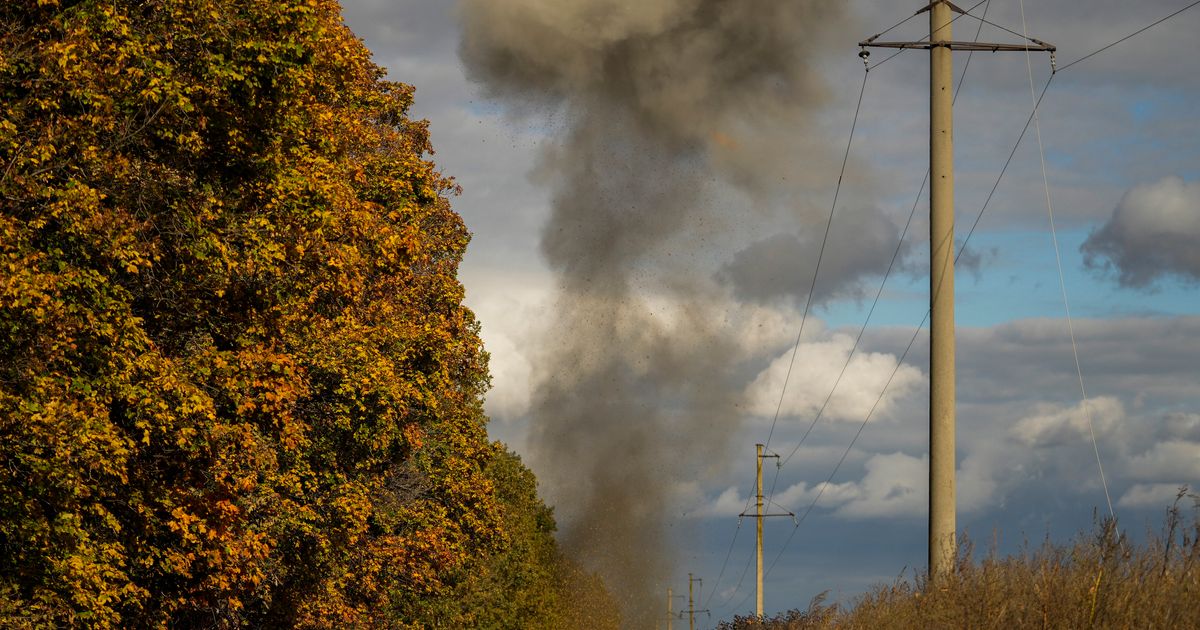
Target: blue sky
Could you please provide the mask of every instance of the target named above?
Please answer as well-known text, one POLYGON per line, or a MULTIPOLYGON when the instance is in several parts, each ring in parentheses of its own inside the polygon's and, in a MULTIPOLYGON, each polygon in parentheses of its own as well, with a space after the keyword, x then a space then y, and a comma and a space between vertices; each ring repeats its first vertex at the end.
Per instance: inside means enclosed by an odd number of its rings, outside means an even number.
MULTIPOLYGON (((655 377, 653 352, 677 351, 685 367, 723 366, 720 380, 695 371, 704 387, 643 385, 627 402, 665 408, 655 429, 654 459, 644 460, 612 436, 644 429, 619 416, 586 426, 538 412, 539 393, 570 386, 576 374, 546 369, 543 359, 563 335, 588 335, 586 319, 564 317, 563 300, 595 300, 597 296, 564 294, 563 278, 542 247, 543 232, 558 216, 578 102, 570 91, 601 89, 571 74, 568 63, 588 64, 577 49, 606 50, 579 15, 604 15, 608 25, 636 24, 641 41, 655 42, 654 25, 685 17, 708 1, 563 0, 547 18, 536 0, 343 0, 346 18, 394 79, 417 86, 415 115, 429 119, 438 164, 465 188, 452 202, 475 235, 460 273, 492 359, 494 387, 487 401, 491 435, 511 445, 537 473, 567 545, 589 540, 589 486, 603 486, 605 471, 586 468, 592 442, 629 451, 619 468, 649 471, 663 487, 647 506, 663 515, 643 525, 668 556, 645 567, 654 603, 686 590, 688 572, 701 576, 716 621, 753 606, 748 580, 734 588, 753 551, 752 522, 744 521, 723 574, 721 569, 753 482, 754 443, 766 441, 803 306, 863 74, 855 43, 919 9, 880 0, 855 0, 824 26, 784 25, 812 35, 795 60, 808 71, 802 117, 755 102, 756 119, 738 119, 738 101, 695 124, 720 120, 719 134, 683 135, 705 147, 695 171, 668 170, 700 186, 689 222, 642 248, 627 278, 643 338, 617 327, 617 346, 584 355, 578 372, 600 358, 655 377), (485 39, 485 51, 526 54, 554 43, 566 52, 546 62, 544 73, 562 79, 551 87, 503 84, 479 57, 465 64, 459 54, 465 38, 485 39), (486 15, 530 41, 504 42, 496 32, 462 29, 471 16, 486 15), (555 432, 578 451, 570 474, 545 437, 555 432), (686 345, 699 327, 713 350, 686 345), (724 401, 708 384, 733 392, 724 401)), ((1081 404, 1046 211, 1039 155, 1031 128, 970 243, 971 261, 958 272, 959 378, 959 525, 985 548, 996 531, 1006 553, 1025 540, 1069 540, 1106 506, 1085 421, 1091 415, 1115 510, 1135 537, 1155 522, 1180 484, 1200 485, 1200 255, 1200 127, 1192 105, 1200 100, 1199 7, 1065 71, 1054 80, 1039 115, 1066 285, 1090 400, 1081 404)), ((844 361, 917 193, 927 162, 927 60, 911 51, 871 73, 811 315, 771 442, 771 451, 796 454, 779 472, 776 502, 803 511, 844 452, 845 461, 767 578, 767 612, 805 606, 821 590, 845 604, 871 585, 924 566, 927 338, 922 333, 884 396, 879 391, 927 308, 925 199, 921 201, 902 256, 845 379, 804 444, 799 443, 844 361), (846 449, 875 399, 882 403, 851 449, 846 449)), ((1031 110, 1029 79, 1022 54, 976 54, 955 110, 959 238, 974 219, 1031 110)), ((1028 0, 1025 9, 1033 35, 1058 44, 1060 67, 1188 4, 1182 0, 1070 2, 1028 0)), ((609 558, 638 553, 615 533, 591 560, 601 572, 612 570, 609 558)), ((1021 29, 1018 0, 994 0, 987 19, 1021 29)), ((785 518, 767 526, 767 558, 774 558, 793 527, 785 518)), ((923 37, 921 18, 887 35, 901 40, 923 37)), ((1044 58, 1031 60, 1038 89, 1050 73, 1044 58)), ((975 26, 967 18, 956 26, 958 38, 974 37, 975 26)), ((980 37, 1009 42, 1009 36, 986 27, 980 37)), ((664 84, 692 86, 667 72, 664 84)))
MULTIPOLYGON (((972 239, 972 248, 986 256, 981 268, 962 271, 957 276, 956 322, 961 326, 984 327, 1018 319, 1061 315, 1065 312, 1053 244, 1048 230, 1005 230, 985 231, 972 239)), ((1080 248, 1092 231, 1088 228, 1058 231, 1059 246, 1063 254, 1063 270, 1073 316, 1088 318, 1147 316, 1188 316, 1197 313, 1196 287, 1176 278, 1162 280, 1152 291, 1117 286, 1108 273, 1086 267, 1080 248)), ((928 308, 928 278, 899 273, 889 281, 883 297, 871 318, 871 324, 882 326, 917 325, 928 308)), ((850 300, 833 303, 818 312, 830 326, 861 326, 870 305, 870 298, 861 302, 850 300)))

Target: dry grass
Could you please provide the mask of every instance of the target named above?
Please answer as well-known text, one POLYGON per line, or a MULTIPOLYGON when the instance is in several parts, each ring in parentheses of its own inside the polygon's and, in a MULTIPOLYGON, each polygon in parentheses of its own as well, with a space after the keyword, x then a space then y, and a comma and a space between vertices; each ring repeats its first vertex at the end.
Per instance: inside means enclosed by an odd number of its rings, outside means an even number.
POLYGON ((1078 629, 1089 628, 1200 629, 1200 497, 1181 491, 1175 503, 1167 512, 1161 532, 1150 532, 1145 543, 1136 545, 1119 532, 1112 521, 1099 519, 1093 532, 1082 535, 1070 545, 1043 544, 1012 556, 1000 557, 994 550, 978 561, 969 542, 961 544, 956 574, 935 584, 919 578, 876 587, 849 606, 826 605, 821 595, 805 611, 793 610, 769 619, 739 617, 718 626, 723 630, 774 630, 910 628, 999 629, 1030 628, 1078 629), (1187 516, 1180 504, 1195 503, 1187 516))

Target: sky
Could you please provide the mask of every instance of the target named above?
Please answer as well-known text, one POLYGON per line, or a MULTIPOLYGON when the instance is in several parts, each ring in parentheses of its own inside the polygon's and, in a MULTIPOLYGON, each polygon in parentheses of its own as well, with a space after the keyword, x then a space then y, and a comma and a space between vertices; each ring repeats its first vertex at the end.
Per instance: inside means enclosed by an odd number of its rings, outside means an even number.
MULTIPOLYGON (((766 523, 766 611, 802 608, 822 590, 843 604, 877 583, 920 570, 926 563, 928 336, 916 330, 928 306, 927 197, 918 195, 928 163, 928 64, 923 51, 909 51, 870 71, 816 284, 812 280, 864 74, 856 43, 908 17, 922 4, 853 0, 833 11, 802 0, 770 25, 726 16, 710 26, 762 34, 706 62, 699 44, 671 38, 709 0, 570 0, 343 0, 345 18, 393 79, 416 86, 415 117, 429 119, 436 163, 464 188, 452 202, 474 236, 459 272, 491 357, 490 434, 518 452, 539 476, 543 495, 556 509, 563 537, 581 542, 594 505, 581 499, 596 467, 571 478, 563 471, 588 462, 589 443, 628 449, 610 435, 644 428, 620 418, 577 424, 546 415, 551 394, 589 387, 556 352, 576 338, 615 335, 595 353, 643 378, 638 404, 661 407, 648 450, 608 469, 648 461, 647 517, 668 557, 654 566, 654 589, 686 591, 688 572, 703 578, 701 628, 753 608, 753 520, 737 520, 753 494, 755 443, 782 457, 765 465, 774 509, 807 515, 799 526, 784 517, 766 523), (633 218, 602 242, 576 226, 619 200, 624 189, 633 218), (593 279, 619 273, 620 327, 594 331, 616 320, 580 316, 606 304, 593 279), (571 170, 584 157, 616 173, 580 208, 589 180, 571 170), (622 59, 636 69, 649 58, 653 72, 630 72, 631 86, 605 84, 598 68, 622 59), (845 363, 903 233, 900 254, 853 358, 845 363), (767 67, 776 83, 739 82, 767 67), (686 378, 663 379, 661 354, 686 378), (805 325, 785 392, 783 385, 802 320, 805 325), (624 57, 631 42, 656 56, 624 57)), ((1066 65, 1189 4, 1183 0, 1028 1, 1023 11, 1031 36, 1056 44, 1059 68, 1038 111, 1047 195, 1036 128, 1031 126, 998 186, 996 180, 1033 108, 1030 79, 1039 92, 1051 73, 1046 55, 973 54, 955 109, 957 222, 960 244, 996 184, 958 268, 958 527, 979 545, 1011 554, 1026 541, 1069 541, 1108 509, 1096 454, 1120 525, 1136 538, 1157 525, 1182 483, 1200 488, 1200 126, 1193 111, 1200 98, 1200 6, 1066 69, 1066 65), (1088 398, 1084 404, 1072 346, 1071 327, 1088 398), (1050 232, 1049 197, 1059 250, 1050 232)), ((994 0, 972 11, 1017 32, 1023 30, 1020 0, 994 0)), ((886 34, 883 39, 918 40, 929 33, 923 15, 886 34)), ((974 39, 979 22, 967 16, 955 23, 956 39, 974 39)), ((1014 35, 985 25, 981 40, 1013 43, 1014 35)), ((584 373, 600 360, 583 350, 571 355, 584 373)), ((599 571, 616 570, 601 557, 592 557, 599 571)), ((955 53, 956 76, 968 59, 955 53)))

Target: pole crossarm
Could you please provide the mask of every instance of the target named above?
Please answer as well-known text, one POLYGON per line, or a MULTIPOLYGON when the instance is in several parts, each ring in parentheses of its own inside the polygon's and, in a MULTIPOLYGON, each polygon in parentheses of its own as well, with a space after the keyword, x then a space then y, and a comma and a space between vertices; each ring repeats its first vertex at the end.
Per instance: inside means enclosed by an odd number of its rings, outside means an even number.
POLYGON ((785 512, 781 513, 770 513, 761 515, 750 513, 746 513, 738 514, 739 518, 745 517, 752 518, 783 517, 790 517, 795 518, 795 514, 791 512, 785 512))
POLYGON ((945 41, 937 42, 924 41, 914 42, 877 42, 869 40, 858 41, 858 46, 865 48, 906 48, 922 50, 928 50, 934 48, 948 48, 952 50, 966 50, 970 52, 996 53, 1001 52, 1015 52, 1050 53, 1057 52, 1058 48, 1054 44, 1031 39, 1031 43, 1002 43, 945 41))
MULTIPOLYGON (((739 518, 757 518, 774 517, 791 516, 795 521, 795 513, 787 511, 780 513, 760 514, 756 509, 755 513, 744 512, 738 515, 739 518)), ((761 461, 765 459, 773 458, 777 460, 777 466, 781 466, 778 462, 780 458, 780 454, 762 452, 763 446, 758 444, 759 450, 757 457, 759 464, 759 477, 761 478, 761 461)), ((756 497, 759 502, 764 498, 761 492, 761 487, 756 497)), ((771 503, 778 507, 782 507, 772 501, 771 503)), ((759 481, 762 479, 755 480, 759 481)))
POLYGON ((876 42, 868 39, 859 43, 861 48, 921 49, 926 50, 937 48, 945 48, 962 51, 995 52, 1005 51, 1056 52, 1058 47, 1038 40, 1031 40, 1031 44, 1015 44, 993 43, 966 41, 936 41, 876 42))
POLYGON ((866 48, 912 49, 930 50, 938 48, 971 52, 999 52, 1003 51, 1024 52, 1049 52, 1053 56, 1057 49, 1055 45, 1022 34, 973 15, 957 6, 948 0, 934 0, 913 15, 933 11, 944 6, 954 13, 977 19, 1023 38, 1029 43, 1022 44, 943 40, 931 41, 932 38, 918 41, 901 41, 881 42, 876 40, 884 33, 877 34, 859 42, 860 48, 864 49, 861 55, 866 59, 866 48))

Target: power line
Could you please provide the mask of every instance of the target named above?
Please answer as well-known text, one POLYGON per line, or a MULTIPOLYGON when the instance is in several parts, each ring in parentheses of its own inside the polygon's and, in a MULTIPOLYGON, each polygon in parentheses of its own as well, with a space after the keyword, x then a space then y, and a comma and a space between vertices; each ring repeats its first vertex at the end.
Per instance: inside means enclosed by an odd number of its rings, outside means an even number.
MULTIPOLYGON (((861 328, 842 368, 829 394, 826 398, 817 414, 800 441, 786 459, 782 460, 776 469, 776 473, 773 478, 770 491, 767 494, 769 502, 774 493, 779 477, 780 471, 783 465, 793 457, 818 422, 831 400, 833 395, 841 381, 859 345, 872 316, 880 300, 887 281, 891 274, 902 250, 904 241, 915 215, 916 210, 928 179, 930 172, 927 170, 913 205, 899 239, 897 245, 866 318, 861 328)), ((837 189, 840 192, 842 182, 851 144, 859 115, 865 91, 867 77, 869 73, 870 68, 868 68, 863 81, 854 118, 842 166, 842 171, 839 177, 837 189)), ((772 426, 767 442, 768 444, 773 434, 781 409, 787 385, 792 371, 800 340, 800 335, 798 335, 792 354, 780 399, 773 419, 772 426)), ((964 66, 953 98, 956 100, 961 90, 974 53, 970 52, 964 66)), ((748 561, 736 586, 729 596, 718 608, 723 608, 739 589, 749 568, 750 561, 748 561)), ((808 314, 813 292, 810 288, 809 296, 801 326, 801 335, 803 330, 804 322, 808 314)), ((970 9, 972 10, 986 3, 984 10, 985 18, 990 6, 990 0, 981 0, 970 9)), ((723 574, 735 541, 736 541, 737 530, 735 530, 734 539, 731 543, 729 551, 726 556, 725 564, 722 565, 721 576, 723 574)), ((907 21, 920 14, 918 13, 873 37, 872 39, 877 38, 907 21)), ((825 239, 828 239, 829 229, 828 224, 822 244, 821 254, 823 255, 825 244, 825 239)), ((833 212, 836 207, 837 197, 837 191, 835 194, 833 208, 831 208, 830 222, 831 224, 833 212)), ((975 39, 978 40, 982 29, 982 22, 975 33, 975 39)), ((720 575, 716 584, 714 584, 713 592, 715 592, 720 580, 720 575)), ((815 289, 816 277, 816 272, 814 272, 813 286, 815 289)), ((903 356, 897 366, 897 370, 903 362, 903 356)), ((821 256, 819 254, 817 271, 819 270, 820 260, 821 256)), ((740 531, 741 521, 739 518, 738 528, 740 531)), ((812 509, 811 504, 805 515, 812 509)), ((961 15, 953 19, 956 20, 963 15, 961 15)), ((795 527, 799 527, 799 522, 797 522, 795 527)), ((793 534, 796 532, 794 527, 793 534)), ((790 541, 791 535, 787 540, 790 541)), ((891 379, 888 382, 890 385, 891 379)), ((786 547, 786 541, 784 547, 786 547)))
MULTIPOLYGON (((823 258, 842 186, 855 131, 861 110, 870 69, 865 69, 848 139, 839 174, 834 196, 806 301, 805 307, 798 333, 792 351, 777 407, 775 411, 768 437, 763 446, 769 445, 778 421, 786 394, 786 390, 794 368, 794 363, 801 341, 806 321, 810 312, 821 263, 823 258)), ((715 594, 719 586, 740 530, 742 520, 740 518, 721 570, 713 585, 711 593, 715 594)), ((745 570, 738 582, 739 589, 745 575, 745 570)), ((749 508, 749 499, 743 511, 749 508)))
MULTIPOLYGON (((751 552, 735 586, 720 604, 714 607, 717 609, 724 609, 736 594, 739 592, 751 565, 752 565, 756 556, 751 552)), ((742 603, 746 602, 746 598, 743 598, 742 603)), ((713 596, 710 593, 710 598, 713 596)), ((738 607, 740 607, 740 602, 738 607)))
MULTIPOLYGON (((963 13, 958 14, 949 22, 952 24, 963 17, 967 17, 970 12, 982 5, 986 2, 990 8, 990 0, 981 0, 963 13)), ((908 49, 901 49, 885 58, 881 61, 871 66, 871 69, 876 68, 904 53, 908 49)), ((877 35, 871 37, 867 41, 872 41, 896 27, 892 27, 877 35)), ((923 12, 923 10, 910 17, 900 24, 904 23, 923 12)), ((924 41, 928 39, 927 35, 918 41, 924 41)), ((971 14, 970 17, 977 19, 981 19, 971 14)), ((978 40, 978 32, 975 39, 978 40)), ((985 15, 987 10, 985 7, 985 15)))
MULTIPOLYGON (((828 476, 826 481, 822 484, 818 494, 809 505, 794 527, 792 532, 785 541, 769 567, 765 574, 769 574, 782 556, 800 526, 806 518, 829 485, 847 456, 861 435, 879 403, 886 392, 899 368, 903 363, 924 326, 929 316, 928 310, 910 340, 905 350, 897 362, 897 366, 889 377, 875 403, 859 428, 851 442, 839 460, 832 473, 828 476)), ((962 256, 971 238, 979 225, 984 214, 995 194, 999 185, 1012 162, 1014 156, 1028 131, 1029 126, 1035 121, 1038 109, 1057 73, 1049 77, 1043 87, 1041 92, 1035 100, 1033 110, 1027 120, 1016 142, 998 176, 965 237, 955 257, 956 262, 962 256)), ((1059 68, 1057 72, 1060 73, 1082 62, 1149 30, 1150 29, 1171 19, 1200 4, 1200 0, 1198 0, 1144 27, 1106 45, 1086 55, 1059 68)), ((879 66, 905 51, 901 50, 895 54, 872 66, 868 66, 868 71, 879 66)), ((742 579, 739 578, 738 587, 734 589, 734 594, 740 586, 749 567, 750 562, 747 562, 746 568, 742 574, 742 579)), ((990 2, 990 0, 982 0, 971 8, 967 10, 968 13, 976 8, 985 2, 990 2)), ((1082 382, 1082 376, 1078 361, 1077 350, 1076 352, 1076 364, 1082 382)), ((777 421, 779 411, 777 410, 775 419, 772 425, 772 435, 777 421)), ((796 451, 795 449, 783 462, 784 463, 789 460, 796 451)), ((922 184, 922 191, 928 178, 928 172, 922 184)), ((981 20, 981 23, 991 23, 972 15, 971 17, 975 17, 981 20)), ((861 109, 862 95, 860 91, 859 105, 861 109)), ((892 29, 907 21, 907 19, 892 27, 892 29)), ((855 119, 856 124, 859 113, 856 109, 855 119)), ((1086 406, 1086 390, 1084 390, 1084 403, 1086 406)), ((1108 490, 1105 486, 1106 499, 1108 495, 1108 490)), ((1111 504, 1111 500, 1109 499, 1110 513, 1112 509, 1111 504)), ((839 190, 842 176, 839 176, 839 190)), ((873 302, 871 312, 873 312, 875 304, 873 302)), ((793 363, 795 356, 795 349, 792 357, 793 363)), ((772 483, 772 492, 775 486, 775 482, 772 483)), ((1074 345, 1074 337, 1072 331, 1072 342, 1074 345)), ((743 604, 748 598, 748 596, 742 600, 743 604)), ((921 193, 918 192, 918 203, 921 193)), ((863 90, 865 91, 865 76, 863 90)), ((775 480, 778 481, 778 471, 775 480)), ((851 141, 853 134, 853 128, 852 126, 851 141)), ((799 336, 796 343, 798 348, 799 336)), ((845 163, 843 163, 843 175, 844 171, 845 163)), ((849 141, 848 143, 847 154, 849 150, 849 141)), ((961 88, 962 77, 960 83, 959 88, 961 88)), ((1093 438, 1093 444, 1095 448, 1094 436, 1093 438)), ((1097 460, 1099 464, 1098 452, 1097 454, 1097 460)), ((1081 381, 1081 389, 1083 389, 1083 385, 1081 381)), ((781 398, 780 407, 782 403, 782 394, 781 398)), ((959 19, 957 16, 953 21, 959 19)), ((910 222, 912 215, 910 212, 910 222)), ((868 313, 868 322, 870 317, 868 313)), ((886 283, 886 275, 884 281, 886 283)), ((901 242, 903 238, 902 233, 901 242)))
MULTIPOLYGON (((832 471, 820 488, 816 497, 809 504, 797 522, 792 532, 785 541, 780 550, 765 573, 769 575, 771 571, 782 556, 797 531, 831 483, 848 455, 852 450, 885 394, 895 375, 899 370, 929 318, 930 311, 926 310, 925 315, 917 327, 875 402, 832 471)), ((1032 113, 1024 127, 997 179, 960 247, 955 257, 956 262, 961 258, 982 217, 994 195, 1027 131, 1033 118, 1032 113)), ((1037 102, 1040 103, 1053 76, 1047 82, 1037 102)))
MULTIPOLYGON (((1030 126, 1035 120, 1037 112, 1055 76, 1053 73, 1047 80, 1034 103, 1034 107, 985 201, 963 241, 955 258, 956 262, 961 257, 977 228, 999 185, 1012 161, 1030 126)), ((792 533, 785 541, 766 573, 769 574, 784 552, 798 529, 824 492, 858 439, 874 411, 874 405, 866 420, 861 424, 857 433, 814 500, 799 519, 792 533)), ((1059 69, 1060 73, 1077 64, 1117 45, 1200 4, 1200 0, 1197 1, 1137 31, 1103 47, 1059 69)), ((927 311, 892 374, 892 378, 903 362, 928 318, 929 312, 927 311)), ((890 376, 875 404, 878 405, 892 380, 890 376)))
POLYGON ((869 38, 871 40, 875 40, 893 30, 913 19, 922 13, 919 11, 914 13, 892 26, 869 38))
POLYGON ((995 194, 1002 179, 1013 159, 1029 127, 1034 121, 1035 116, 1054 78, 1072 67, 1138 35, 1177 16, 1190 9, 1200 5, 1200 0, 1198 0, 1142 28, 1135 31, 1059 68, 1048 78, 1036 100, 1033 108, 1018 139, 1009 155, 999 175, 993 185, 981 209, 974 221, 964 241, 964 247, 974 233, 988 205, 995 194))
MULTIPOLYGON (((849 365, 859 346, 875 310, 881 298, 882 293, 903 248, 903 243, 913 220, 930 173, 927 169, 894 252, 866 317, 828 396, 824 400, 816 415, 796 446, 787 457, 780 462, 780 466, 786 464, 798 451, 822 416, 847 370, 849 365)), ((969 53, 958 81, 953 99, 956 102, 966 78, 974 52, 969 53)), ((990 7, 990 0, 982 0, 988 4, 984 9, 985 17, 990 7)), ((975 35, 976 42, 981 34, 982 22, 975 35)), ((773 482, 772 487, 772 494, 776 485, 773 482)))
MULTIPOLYGON (((892 257, 872 304, 842 367, 828 395, 804 434, 786 458, 782 460, 777 468, 768 496, 773 496, 779 477, 781 469, 799 450, 825 411, 847 370, 849 365, 859 346, 875 310, 881 298, 882 293, 897 261, 930 175, 931 170, 927 169, 892 257)), ((964 84, 974 53, 973 51, 969 53, 958 81, 953 99, 956 102, 964 84)), ((984 18, 990 9, 990 0, 984 0, 987 4, 984 8, 984 18)), ((982 29, 982 21, 975 35, 975 42, 979 39, 982 29)), ((904 361, 902 357, 896 368, 904 361)))
POLYGON ((1058 72, 1061 72, 1077 64, 1128 40, 1158 25, 1163 23, 1200 4, 1200 0, 1198 0, 1148 25, 1078 59, 1062 67, 1058 72))
MULTIPOLYGON (((984 212, 990 203, 996 192, 1019 147, 1033 120, 1033 112, 1031 112, 1020 134, 998 176, 988 194, 980 211, 973 222, 963 242, 963 250, 960 250, 959 257, 977 228, 983 216, 984 212)), ((1047 80, 1035 104, 1035 108, 1040 105, 1046 93, 1056 74, 1052 74, 1047 80)))
MULTIPOLYGON (((797 521, 793 529, 768 568, 766 574, 770 573, 788 547, 795 534, 819 501, 862 434, 867 424, 879 405, 915 342, 928 319, 931 312, 927 310, 921 322, 916 329, 881 391, 864 420, 860 425, 854 436, 825 482, 821 484, 817 494, 797 521)), ((1000 182, 1003 178, 1009 166, 1016 151, 1027 132, 1033 113, 1030 117, 1023 128, 990 193, 986 199, 955 257, 956 262, 963 255, 971 237, 974 233, 1000 182)), ((910 215, 910 222, 929 176, 928 169, 910 215)), ((973 53, 969 53, 968 62, 964 64, 964 70, 960 78, 955 97, 961 89, 969 63, 970 58, 973 53)), ((1037 103, 1041 102, 1049 85, 1049 79, 1037 103)), ((789 460, 798 450, 799 444, 781 464, 789 460)), ((976 39, 979 36, 983 22, 976 34, 976 39)), ((882 293, 882 283, 877 297, 882 293)), ((867 322, 863 322, 865 330, 867 322)), ((875 305, 872 305, 872 314, 875 305)), ((886 283, 886 275, 883 282, 886 283)), ((870 313, 867 321, 869 322, 870 313)))
MULTIPOLYGON (((1021 37, 1026 40, 1035 43, 1041 43, 1039 41, 1029 37, 1027 33, 1025 35, 1014 30, 988 20, 984 17, 979 17, 972 15, 970 16, 978 20, 983 24, 989 25, 1000 30, 1016 36, 1021 37)), ((1027 50, 1024 52, 1028 53, 1031 51, 1027 50)))
POLYGON ((862 105, 870 69, 865 69, 849 136, 836 186, 833 200, 821 244, 809 291, 807 296, 800 326, 793 348, 769 434, 763 446, 769 446, 775 430, 792 373, 796 356, 800 345, 806 321, 810 312, 816 285, 827 244, 848 161, 849 154, 862 105))
MULTIPOLYGON (((736 543, 737 537, 743 522, 743 518, 739 516, 736 528, 718 575, 707 599, 711 600, 715 594, 721 579, 725 572, 733 550, 736 543)), ((751 493, 748 497, 745 505, 741 513, 745 513, 749 507, 753 493, 751 493)), ((739 588, 741 582, 739 581, 739 588)))
MULTIPOLYGON (((1033 113, 1045 194, 1046 205, 1064 305, 1073 356, 1082 398, 1081 405, 1088 427, 1101 482, 1110 515, 1115 522, 1116 517, 1098 447, 1093 421, 1091 416, 1071 313, 1065 278, 1052 207, 1045 154, 1038 113, 1038 103, 1035 95, 1032 69, 1027 50, 1026 56, 1031 99, 1034 103, 1033 113)), ((1027 30, 1024 8, 1024 0, 1020 0, 1022 27, 1027 30)))
POLYGON ((928 310, 920 325, 918 326, 879 395, 861 424, 852 440, 825 481, 821 484, 817 494, 796 522, 792 531, 786 539, 764 574, 768 576, 781 558, 800 527, 819 501, 853 448, 884 396, 893 379, 903 365, 905 359, 915 343, 929 316, 928 310))

